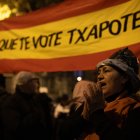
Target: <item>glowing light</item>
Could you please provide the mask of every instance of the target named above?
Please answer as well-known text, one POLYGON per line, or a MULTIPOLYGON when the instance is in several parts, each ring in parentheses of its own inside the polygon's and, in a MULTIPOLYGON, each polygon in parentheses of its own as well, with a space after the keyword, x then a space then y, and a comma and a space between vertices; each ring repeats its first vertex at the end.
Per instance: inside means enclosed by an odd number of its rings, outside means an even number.
POLYGON ((6 5, 0 5, 0 20, 2 20, 6 18, 9 18, 11 14, 11 11, 8 5, 4 4, 6 5))
POLYGON ((46 87, 40 87, 39 91, 41 92, 39 93, 46 93, 47 95, 48 91, 48 88, 46 87))
POLYGON ((78 78, 77 76, 77 81, 81 81, 82 79, 83 78, 79 76, 78 78))

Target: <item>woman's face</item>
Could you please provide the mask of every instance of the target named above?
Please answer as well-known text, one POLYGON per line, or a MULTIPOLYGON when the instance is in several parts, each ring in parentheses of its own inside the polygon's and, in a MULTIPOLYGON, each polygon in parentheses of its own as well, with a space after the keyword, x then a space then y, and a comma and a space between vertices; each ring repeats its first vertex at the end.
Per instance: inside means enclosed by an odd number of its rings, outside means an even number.
POLYGON ((126 81, 125 77, 124 79, 125 76, 123 76, 116 70, 112 67, 110 66, 105 65, 105 66, 100 67, 98 70, 97 82, 98 82, 101 87, 102 93, 104 94, 105 98, 120 92, 124 87, 124 85, 126 81))

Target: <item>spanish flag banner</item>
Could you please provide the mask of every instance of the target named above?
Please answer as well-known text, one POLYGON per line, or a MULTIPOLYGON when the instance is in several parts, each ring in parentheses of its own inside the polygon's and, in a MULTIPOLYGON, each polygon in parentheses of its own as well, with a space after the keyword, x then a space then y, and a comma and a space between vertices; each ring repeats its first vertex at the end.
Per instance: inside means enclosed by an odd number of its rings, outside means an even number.
POLYGON ((137 57, 140 59, 140 0, 120 0, 116 1, 112 0, 102 0, 98 1, 94 0, 66 0, 58 4, 51 6, 47 8, 36 11, 22 16, 16 17, 11 18, 0 22, 0 72, 16 72, 22 70, 26 70, 34 72, 42 72, 61 71, 84 70, 89 70, 94 69, 97 63, 102 60, 107 58, 110 55, 117 50, 126 46, 133 50, 137 57))

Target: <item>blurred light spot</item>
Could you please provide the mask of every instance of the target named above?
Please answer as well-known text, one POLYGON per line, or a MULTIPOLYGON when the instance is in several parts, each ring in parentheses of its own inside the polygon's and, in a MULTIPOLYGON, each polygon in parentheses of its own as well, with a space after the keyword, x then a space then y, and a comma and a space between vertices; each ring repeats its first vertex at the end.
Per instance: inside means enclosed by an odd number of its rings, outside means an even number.
POLYGON ((79 76, 78 78, 77 76, 77 81, 81 81, 82 79, 83 78, 79 76))
POLYGON ((0 5, 0 20, 2 20, 10 17, 11 13, 11 11, 8 5, 4 4, 6 5, 0 5))

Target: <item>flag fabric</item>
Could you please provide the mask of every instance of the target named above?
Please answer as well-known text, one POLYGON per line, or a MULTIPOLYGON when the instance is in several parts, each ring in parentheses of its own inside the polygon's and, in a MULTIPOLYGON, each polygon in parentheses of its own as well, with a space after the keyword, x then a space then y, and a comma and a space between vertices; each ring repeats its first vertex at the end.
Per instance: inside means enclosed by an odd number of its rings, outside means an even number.
POLYGON ((22 16, 14 17, 1 21, 0 22, 0 72, 16 72, 24 70, 35 72, 69 71, 86 70, 90 70, 95 69, 96 64, 100 61, 109 57, 112 53, 121 48, 125 47, 129 47, 136 55, 140 60, 140 0, 98 0, 100 1, 92 0, 66 0, 58 4, 50 6, 46 8, 42 9, 26 14, 22 16))

